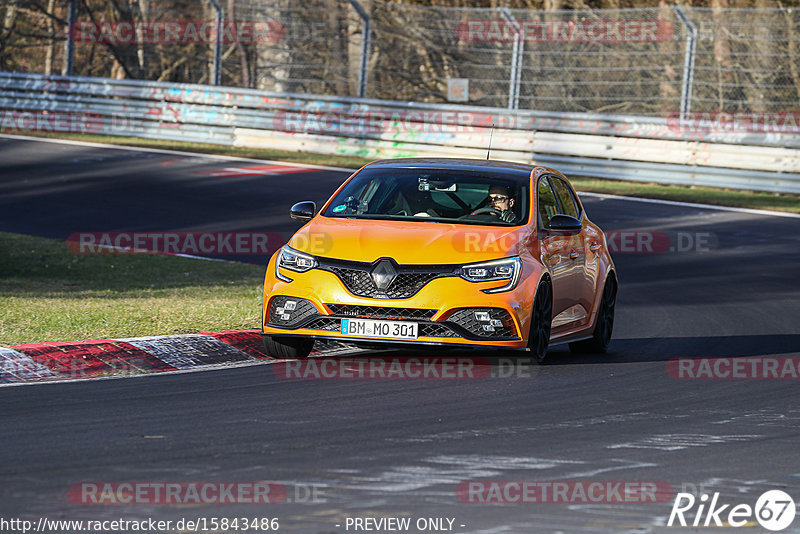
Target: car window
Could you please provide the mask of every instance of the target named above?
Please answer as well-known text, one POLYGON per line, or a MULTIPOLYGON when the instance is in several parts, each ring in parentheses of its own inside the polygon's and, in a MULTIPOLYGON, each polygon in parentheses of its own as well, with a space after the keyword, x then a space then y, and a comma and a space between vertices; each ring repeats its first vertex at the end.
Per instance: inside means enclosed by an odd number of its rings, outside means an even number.
POLYGON ((552 185, 558 200, 559 208, 559 213, 578 218, 578 213, 577 204, 567 184, 559 178, 553 176, 552 181, 552 185))
POLYGON ((550 180, 546 177, 542 177, 538 183, 537 200, 538 210, 542 223, 543 228, 547 227, 552 216, 556 214, 557 210, 556 205, 556 200, 550 185, 550 180))
POLYGON ((423 168, 393 169, 366 169, 354 177, 331 201, 323 213, 324 217, 340 217, 366 219, 403 219, 424 222, 453 222, 469 224, 512 226, 526 224, 528 217, 529 194, 528 190, 529 178, 523 174, 486 171, 469 171, 423 168), (505 211, 495 209, 490 204, 490 194, 507 198, 505 211))

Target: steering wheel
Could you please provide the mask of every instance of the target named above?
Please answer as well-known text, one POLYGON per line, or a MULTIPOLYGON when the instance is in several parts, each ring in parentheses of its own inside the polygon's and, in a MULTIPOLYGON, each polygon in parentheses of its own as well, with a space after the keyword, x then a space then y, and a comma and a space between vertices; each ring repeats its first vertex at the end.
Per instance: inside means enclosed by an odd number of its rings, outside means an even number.
POLYGON ((501 218, 502 212, 494 208, 488 207, 483 207, 468 215, 477 215, 490 214, 496 217, 501 218))

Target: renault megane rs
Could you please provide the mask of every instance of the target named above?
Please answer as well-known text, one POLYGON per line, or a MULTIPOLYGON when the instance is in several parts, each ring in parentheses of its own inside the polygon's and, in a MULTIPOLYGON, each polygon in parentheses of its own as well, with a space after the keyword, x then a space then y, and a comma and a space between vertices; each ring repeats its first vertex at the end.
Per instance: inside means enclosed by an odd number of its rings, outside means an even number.
POLYGON ((269 261, 263 291, 262 333, 266 351, 277 358, 300 358, 308 355, 315 339, 334 339, 358 345, 397 344, 419 347, 485 347, 527 350, 540 362, 544 360, 551 342, 569 342, 573 351, 606 352, 612 333, 617 287, 615 270, 602 230, 590 221, 577 195, 564 175, 551 168, 504 162, 462 159, 402 159, 375 161, 352 174, 317 212, 314 202, 300 202, 290 209, 291 218, 307 223, 269 261))

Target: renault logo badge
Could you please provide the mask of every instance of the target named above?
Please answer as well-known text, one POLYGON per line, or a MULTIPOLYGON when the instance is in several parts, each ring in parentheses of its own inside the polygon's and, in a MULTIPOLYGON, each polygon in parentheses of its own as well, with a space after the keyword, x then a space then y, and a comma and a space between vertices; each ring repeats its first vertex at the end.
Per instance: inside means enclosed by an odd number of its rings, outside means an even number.
POLYGON ((378 290, 385 291, 391 284, 394 280, 397 274, 396 270, 393 266, 391 261, 387 259, 383 259, 377 263, 377 264, 372 270, 370 274, 375 285, 378 290))

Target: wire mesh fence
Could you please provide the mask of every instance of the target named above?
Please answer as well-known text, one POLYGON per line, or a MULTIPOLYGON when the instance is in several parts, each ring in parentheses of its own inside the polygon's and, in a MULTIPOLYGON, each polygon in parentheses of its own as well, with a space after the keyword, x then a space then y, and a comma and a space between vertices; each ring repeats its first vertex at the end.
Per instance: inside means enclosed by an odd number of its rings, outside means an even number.
POLYGON ((365 97, 388 100, 428 102, 465 102, 472 105, 550 111, 662 116, 680 112, 782 112, 800 109, 800 9, 710 9, 663 7, 635 9, 554 11, 414 6, 376 0, 97 0, 4 0, 0 10, 0 70, 212 84, 218 68, 221 85, 285 92, 365 97))
POLYGON ((697 8, 690 11, 693 22, 697 25, 699 33, 694 79, 694 108, 700 110, 781 111, 800 108, 800 9, 745 9, 715 10, 704 8, 697 8))

